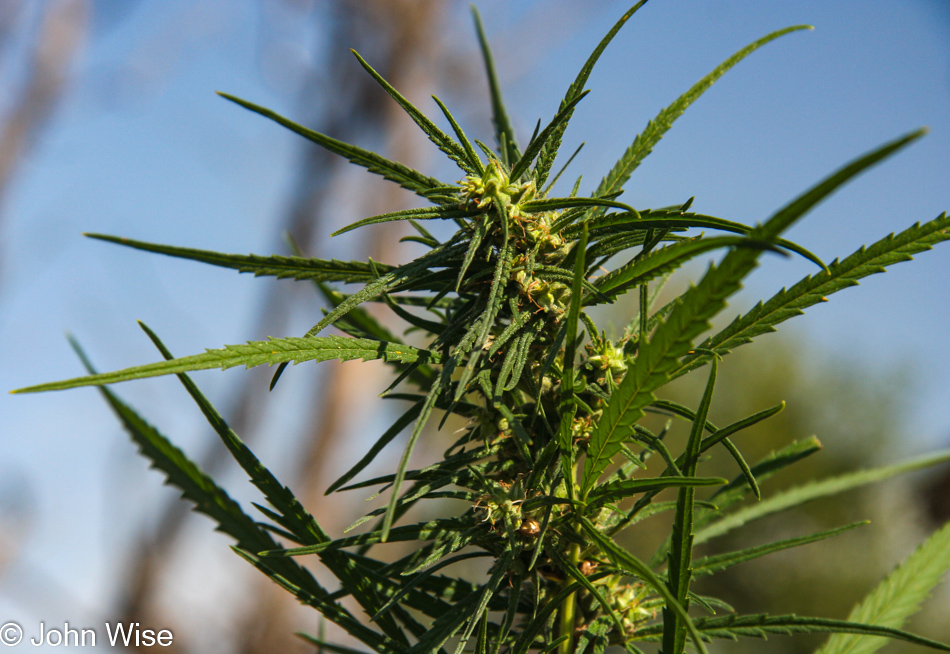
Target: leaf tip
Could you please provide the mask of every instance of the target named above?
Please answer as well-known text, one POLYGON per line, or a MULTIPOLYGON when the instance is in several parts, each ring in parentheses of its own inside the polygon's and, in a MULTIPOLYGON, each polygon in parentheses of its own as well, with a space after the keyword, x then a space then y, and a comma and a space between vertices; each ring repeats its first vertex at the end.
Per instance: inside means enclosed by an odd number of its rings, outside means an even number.
POLYGON ((269 391, 273 391, 277 383, 287 366, 287 362, 282 362, 279 366, 272 379, 269 386, 269 391))
POLYGON ((225 92, 219 91, 214 92, 220 97, 240 105, 246 108, 250 108, 247 102, 235 96, 225 92))

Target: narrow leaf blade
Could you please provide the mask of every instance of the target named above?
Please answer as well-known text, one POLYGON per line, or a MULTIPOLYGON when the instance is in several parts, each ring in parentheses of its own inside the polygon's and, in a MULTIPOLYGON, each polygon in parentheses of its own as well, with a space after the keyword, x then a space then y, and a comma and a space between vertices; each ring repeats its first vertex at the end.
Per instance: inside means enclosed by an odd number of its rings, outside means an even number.
POLYGON ((695 544, 699 544, 726 533, 746 523, 808 502, 821 497, 830 496, 895 476, 934 466, 950 460, 950 450, 944 450, 937 453, 913 459, 899 464, 868 469, 817 481, 793 488, 765 499, 756 504, 740 510, 710 524, 696 534, 695 544))

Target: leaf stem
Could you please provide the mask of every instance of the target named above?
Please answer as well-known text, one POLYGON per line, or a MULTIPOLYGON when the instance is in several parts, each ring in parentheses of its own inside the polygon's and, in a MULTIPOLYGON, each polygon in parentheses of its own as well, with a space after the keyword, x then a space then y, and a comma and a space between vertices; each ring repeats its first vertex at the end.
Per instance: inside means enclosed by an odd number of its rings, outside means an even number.
POLYGON ((646 342, 648 327, 648 316, 647 316, 649 304, 648 292, 648 288, 647 284, 640 284, 640 307, 639 326, 640 330, 639 339, 639 344, 645 344, 646 342))

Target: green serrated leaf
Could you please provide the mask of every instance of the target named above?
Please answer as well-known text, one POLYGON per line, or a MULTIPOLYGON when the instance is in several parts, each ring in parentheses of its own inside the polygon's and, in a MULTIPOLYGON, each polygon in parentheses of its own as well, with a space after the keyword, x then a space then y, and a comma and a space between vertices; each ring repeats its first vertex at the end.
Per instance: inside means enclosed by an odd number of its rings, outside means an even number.
POLYGON ((507 113, 499 84, 491 51, 478 10, 473 4, 471 9, 488 79, 492 110, 492 118, 495 129, 495 134, 503 162, 509 164, 519 159, 519 151, 513 127, 507 113))
POLYGON ((475 222, 475 227, 468 244, 465 256, 460 266, 455 288, 456 293, 461 288, 465 274, 475 257, 481 244, 489 229, 489 221, 487 216, 482 219, 475 222))
MULTIPOLYGON (((317 554, 330 550, 337 550, 348 547, 384 542, 381 531, 377 530, 372 532, 339 538, 331 542, 323 543, 301 547, 263 551, 258 554, 271 558, 291 557, 317 554)), ((428 540, 443 533, 464 531, 468 526, 455 519, 439 519, 426 522, 396 527, 391 530, 387 539, 392 542, 422 540, 428 540)))
MULTIPOLYGON (((869 275, 886 271, 886 267, 912 259, 912 255, 931 249, 937 243, 950 239, 950 218, 945 213, 922 225, 918 223, 896 235, 892 234, 868 247, 863 247, 840 262, 836 261, 829 264, 829 272, 806 277, 789 289, 784 289, 764 303, 760 302, 749 312, 736 318, 730 325, 701 344, 702 348, 712 350, 722 355, 741 345, 751 342, 757 336, 775 331, 775 325, 802 313, 809 307, 827 300, 828 295, 857 284, 859 280, 869 275)), ((670 375, 674 379, 705 363, 705 355, 698 354, 684 359, 670 375)))
POLYGON ((336 654, 371 654, 362 651, 328 642, 323 639, 304 632, 295 632, 295 635, 317 648, 319 654, 323 654, 323 650, 327 650, 336 654))
MULTIPOLYGON (((694 486, 683 486, 678 491, 677 504, 671 536, 668 560, 668 576, 670 589, 685 610, 689 610, 689 589, 692 573, 693 528, 695 491, 694 486)), ((718 361, 713 359, 708 380, 694 420, 684 453, 683 473, 688 478, 695 478, 701 447, 702 437, 714 390, 718 371, 718 361)), ((673 654, 681 654, 685 651, 686 634, 681 624, 683 619, 670 605, 663 609, 664 632, 663 645, 664 651, 673 654)))
POLYGON ((468 153, 457 143, 447 135, 393 87, 354 50, 350 50, 362 66, 406 112, 436 146, 453 160, 466 172, 473 174, 478 173, 477 169, 471 165, 468 159, 468 153))
POLYGON ((386 430, 363 457, 352 467, 327 488, 324 495, 329 495, 339 489, 369 465, 382 450, 404 429, 418 417, 422 407, 422 403, 418 402, 398 418, 390 428, 386 430))
POLYGON ((373 300, 383 294, 399 290, 400 286, 414 279, 418 279, 421 275, 431 267, 438 266, 457 255, 463 245, 450 240, 444 244, 433 249, 428 253, 409 263, 394 269, 388 273, 369 283, 358 292, 347 297, 320 321, 308 330, 306 336, 314 336, 328 326, 343 318, 348 312, 362 303, 373 300))
MULTIPOLYGON (((590 55, 569 88, 559 107, 559 113, 567 107, 582 93, 589 77, 595 65, 606 48, 620 30, 639 8, 643 6, 647 0, 640 0, 623 14, 601 40, 590 55)), ((570 112, 565 119, 551 134, 546 140, 539 156, 537 171, 537 182, 539 187, 543 186, 559 150, 563 134, 571 117, 570 112)))
POLYGON ((616 566, 642 579, 656 591, 664 600, 668 608, 676 614, 685 626, 697 649, 702 654, 709 654, 699 632, 683 606, 676 598, 665 583, 645 564, 632 554, 622 548, 599 532, 595 526, 586 517, 580 517, 581 526, 595 544, 612 562, 616 566))
POLYGON ((561 395, 558 408, 560 416, 560 424, 558 441, 563 474, 570 498, 574 499, 575 489, 574 469, 573 422, 576 410, 574 383, 575 379, 575 359, 577 347, 577 330, 580 312, 582 295, 581 291, 585 270, 585 256, 587 240, 587 230, 583 229, 575 248, 576 255, 571 300, 565 327, 565 353, 562 366, 561 395))
MULTIPOLYGON (((689 354, 692 341, 710 327, 710 319, 724 308, 727 299, 741 288, 741 282, 754 268, 761 251, 749 247, 731 250, 718 266, 712 265, 698 284, 684 293, 665 321, 658 326, 648 344, 641 344, 634 366, 627 373, 608 403, 590 441, 584 473, 584 493, 588 491, 619 449, 619 445, 642 415, 644 408, 655 400, 653 392, 668 381, 680 368, 679 359, 689 354)), ((848 164, 810 189, 774 214, 770 219, 751 233, 751 238, 772 241, 818 203, 852 178, 922 135, 923 131, 919 130, 884 145, 848 164)))
MULTIPOLYGON (((395 641, 364 626, 343 607, 329 599, 329 594, 312 576, 309 572, 290 559, 261 560, 249 550, 273 549, 279 547, 267 531, 246 515, 240 507, 209 477, 192 462, 176 447, 107 388, 99 389, 143 454, 158 469, 165 473, 169 482, 181 490, 184 497, 195 503, 196 509, 214 519, 220 530, 234 538, 238 545, 233 549, 273 580, 294 594, 300 601, 315 607, 351 634, 377 651, 395 654, 404 651, 395 641)), ((76 342, 70 341, 90 372, 95 372, 76 342)))
POLYGON ((525 213, 537 213, 582 207, 595 207, 618 208, 631 213, 636 213, 635 209, 629 205, 600 197, 589 198, 568 197, 564 198, 551 198, 531 200, 521 204, 521 210, 525 213))
POLYGON ((398 465, 396 474, 392 484, 392 492, 383 521, 381 528, 381 542, 387 542, 395 516, 397 504, 399 500, 399 491, 407 469, 412 452, 442 390, 440 378, 436 378, 433 382, 432 386, 421 407, 420 412, 398 465))
POLYGON ((576 105, 589 93, 585 91, 579 94, 557 113, 549 125, 532 139, 522 156, 513 165, 509 176, 512 181, 517 181, 528 169, 531 164, 547 142, 552 133, 564 125, 570 118, 576 105))
MULTIPOLYGON (((374 280, 376 276, 368 263, 359 261, 322 260, 293 256, 273 255, 269 256, 228 254, 211 251, 151 243, 113 236, 91 233, 86 233, 84 236, 137 249, 200 262, 251 273, 257 276, 273 276, 280 279, 287 278, 298 280, 353 282, 366 282, 374 280)), ((376 262, 377 269, 382 272, 388 272, 395 267, 376 262)))
POLYGON ((456 207, 426 207, 396 211, 369 217, 362 219, 333 232, 330 236, 337 236, 361 227, 388 222, 403 220, 430 220, 437 219, 444 220, 464 218, 474 216, 480 212, 474 210, 460 209, 456 207))
MULTIPOLYGON (((279 482, 270 470, 266 468, 234 431, 230 427, 221 415, 186 374, 178 374, 179 379, 236 461, 248 475, 251 481, 261 492, 270 504, 280 511, 279 523, 290 529, 299 542, 311 544, 330 541, 329 537, 312 516, 303 507, 300 502, 288 488, 279 482)), ((167 361, 174 358, 156 334, 141 321, 140 325, 167 361)))
POLYGON ((638 257, 598 279, 595 287, 610 298, 614 298, 639 285, 671 272, 693 258, 716 249, 744 244, 746 239, 735 237, 698 238, 698 237, 655 250, 643 257, 638 257))
MULTIPOLYGON (((553 188, 557 182, 586 144, 582 142, 575 150, 561 168, 550 181, 547 186, 540 193, 541 197, 545 197, 553 188)), ((552 226, 552 233, 558 233, 558 230, 555 230, 552 226)))
POLYGON ((594 584, 569 560, 556 548, 549 548, 547 551, 557 566, 582 585, 595 599, 613 622, 617 629, 618 633, 624 633, 624 627, 620 618, 614 610, 612 606, 594 584))
POLYGON ((607 176, 603 179, 594 195, 599 196, 618 190, 623 187, 635 169, 670 128, 675 120, 721 76, 745 57, 763 45, 781 36, 797 30, 811 29, 811 26, 792 26, 772 33, 745 47, 721 64, 655 117, 637 137, 607 176))
POLYGON ((950 450, 945 450, 940 452, 893 465, 868 469, 804 484, 772 496, 756 504, 740 510, 710 524, 696 534, 695 544, 699 544, 724 534, 750 521, 800 505, 818 498, 830 496, 898 475, 934 466, 950 460, 950 450))
MULTIPOLYGON (((870 626, 847 621, 793 615, 774 616, 766 614, 756 615, 734 615, 695 619, 696 627, 703 635, 713 638, 725 638, 735 640, 738 636, 764 638, 769 634, 790 635, 796 633, 845 633, 884 637, 903 641, 943 651, 950 651, 950 646, 903 631, 891 628, 870 626)), ((657 640, 659 635, 658 628, 647 626, 638 633, 645 640, 657 640)))
POLYGON ((450 111, 439 98, 432 96, 433 100, 435 101, 455 132, 466 154, 468 162, 477 175, 482 175, 484 168, 483 164, 478 156, 469 140, 450 111))
MULTIPOLYGON (((923 543, 850 612, 847 621, 876 627, 901 628, 909 617, 918 611, 921 605, 950 568, 950 522, 934 533, 923 543)), ((879 636, 852 634, 835 634, 818 649, 814 654, 871 654, 887 643, 887 639, 879 636)))
POLYGON ((494 565, 488 582, 481 590, 479 601, 469 616, 469 626, 463 634, 455 650, 455 654, 461 654, 479 619, 486 610, 491 599, 498 590, 503 580, 507 575, 509 567, 514 558, 520 553, 520 548, 514 548, 506 551, 499 556, 494 565))
POLYGON ((716 477, 686 477, 669 476, 651 478, 618 480, 599 485, 589 493, 587 504, 589 508, 596 508, 608 502, 614 502, 643 493, 654 492, 668 488, 696 487, 722 485, 726 484, 728 480, 716 477))
MULTIPOLYGON (((804 440, 792 442, 778 451, 773 451, 752 466, 753 475, 759 480, 765 480, 779 471, 820 451, 822 446, 816 437, 812 436, 804 440)), ((713 495, 713 499, 718 507, 723 509, 741 500, 749 490, 744 474, 740 475, 713 495)))
POLYGON ((469 559, 490 556, 490 553, 484 552, 470 552, 442 560, 423 571, 413 574, 396 594, 389 599, 386 604, 382 606, 372 619, 374 622, 377 616, 389 610, 399 602, 414 588, 419 585, 424 583, 429 577, 439 570, 443 568, 458 562, 469 559))
POLYGON ((380 175, 421 196, 426 198, 449 187, 436 179, 425 175, 402 164, 387 159, 378 154, 333 138, 302 126, 270 110, 228 94, 219 92, 218 95, 262 116, 266 117, 312 141, 331 152, 343 156, 353 163, 365 168, 370 172, 380 175))
POLYGON ((840 534, 855 528, 869 524, 868 520, 854 523, 845 526, 812 534, 807 536, 791 538, 737 551, 702 558, 693 563, 693 575, 699 576, 712 574, 742 563, 779 551, 796 547, 826 539, 840 534))
POLYGON ((17 393, 27 393, 60 390, 84 386, 103 385, 143 378, 209 369, 225 369, 241 365, 248 367, 293 362, 361 359, 365 361, 376 359, 406 363, 421 361, 439 362, 439 354, 401 344, 388 343, 367 339, 331 336, 302 338, 292 337, 251 342, 241 345, 232 345, 203 353, 116 371, 33 386, 13 391, 17 393))
MULTIPOLYGON (((687 213, 682 209, 642 210, 636 214, 624 212, 595 216, 587 220, 592 236, 601 239, 607 236, 628 233, 635 231, 651 229, 669 229, 678 231, 695 228, 711 228, 732 233, 747 235, 751 233, 754 228, 743 224, 711 216, 692 213, 687 213)), ((775 245, 796 253, 827 271, 827 268, 821 259, 800 245, 784 239, 775 239, 775 245)), ((577 226, 573 225, 565 229, 565 235, 570 236, 576 232, 577 226)))

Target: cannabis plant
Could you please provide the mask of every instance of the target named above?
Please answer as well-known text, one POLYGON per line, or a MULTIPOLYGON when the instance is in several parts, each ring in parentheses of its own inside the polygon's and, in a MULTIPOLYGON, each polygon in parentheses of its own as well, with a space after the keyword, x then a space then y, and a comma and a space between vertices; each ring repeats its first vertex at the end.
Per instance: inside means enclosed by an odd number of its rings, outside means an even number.
MULTIPOLYGON (((305 335, 234 345, 176 359, 150 329, 142 325, 165 360, 114 372, 86 376, 22 389, 23 393, 98 385, 146 458, 236 542, 233 551, 369 649, 382 654, 600 652, 613 645, 637 653, 644 643, 657 643, 665 654, 682 654, 689 643, 703 653, 710 641, 803 632, 834 634, 821 652, 874 651, 885 636, 948 651, 949 647, 900 629, 950 564, 950 527, 939 531, 845 620, 795 615, 738 614, 723 601, 691 591, 691 582, 757 557, 835 536, 857 524, 714 556, 700 556, 696 548, 746 523, 802 503, 950 459, 949 453, 821 480, 763 498, 759 488, 767 478, 819 450, 816 438, 793 442, 757 462, 746 462, 736 442, 745 429, 782 411, 782 403, 718 427, 708 420, 719 365, 727 354, 838 291, 950 238, 950 221, 944 214, 827 264, 781 235, 813 207, 858 174, 922 136, 915 131, 852 161, 753 227, 690 210, 692 199, 659 209, 637 208, 620 200, 625 182, 680 115, 725 72, 760 47, 805 25, 776 31, 738 51, 650 121, 590 194, 581 193, 580 179, 568 195, 551 193, 567 164, 552 174, 565 132, 598 57, 643 1, 624 13, 587 59, 551 120, 524 141, 517 138, 504 106, 490 50, 476 13, 475 19, 489 84, 494 130, 491 146, 468 135, 440 100, 444 131, 356 54, 360 64, 460 170, 460 181, 447 182, 298 124, 241 98, 224 97, 417 194, 424 206, 367 217, 336 233, 394 221, 408 221, 426 252, 407 264, 228 254, 88 234, 95 239, 251 273, 313 282, 328 304, 325 315, 305 335), (402 406, 397 420, 327 492, 379 487, 389 502, 358 520, 363 531, 337 538, 326 533, 316 517, 248 449, 185 373, 195 370, 278 364, 274 384, 288 362, 382 359, 395 374, 384 396, 402 406), (269 505, 252 516, 104 385, 175 373, 269 505), (802 256, 815 263, 816 271, 708 335, 713 320, 767 252, 802 256), (617 537, 662 511, 672 518, 668 536, 651 558, 641 558, 619 544, 617 537), (466 425, 439 460, 418 470, 408 465, 420 440, 454 414, 466 425), (683 264, 713 252, 721 255, 693 285, 660 306, 654 306, 665 281, 683 264), (609 335, 592 321, 591 309, 628 297, 636 313, 621 333, 609 335), (664 386, 693 370, 708 380, 695 408, 662 399, 664 386), (375 458, 407 428, 410 434, 393 473, 353 482, 375 458), (403 520, 407 510, 423 500, 459 499, 465 508, 419 524, 403 520), (690 425, 684 446, 644 423, 646 412, 681 418, 690 425), (736 461, 735 479, 702 476, 701 466, 711 448, 722 448, 736 461), (451 575, 450 565, 476 557, 488 558, 487 575, 479 581, 451 575), (380 302, 409 325, 405 340, 364 307, 380 302), (315 556, 339 579, 339 588, 324 588, 302 564, 315 556), (410 553, 393 561, 373 556, 384 543, 418 542, 410 553), (455 232, 442 241, 423 225, 430 220, 454 222, 455 232), (362 285, 345 293, 330 282, 362 285)), ((354 650, 305 635, 326 649, 350 654, 354 650)))

